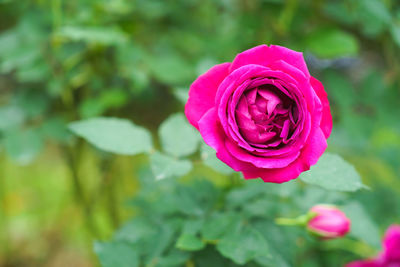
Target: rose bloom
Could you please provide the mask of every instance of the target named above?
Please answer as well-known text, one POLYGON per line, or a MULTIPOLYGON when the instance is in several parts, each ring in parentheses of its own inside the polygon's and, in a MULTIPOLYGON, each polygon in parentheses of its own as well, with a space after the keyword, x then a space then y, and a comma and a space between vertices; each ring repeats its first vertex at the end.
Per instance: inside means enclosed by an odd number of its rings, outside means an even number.
POLYGON ((373 259, 352 262, 346 265, 346 267, 400 267, 400 225, 393 225, 388 228, 385 234, 383 242, 383 250, 380 255, 373 259))
POLYGON ((224 63, 214 66, 194 81, 190 88, 188 101, 185 107, 185 113, 190 123, 199 130, 205 142, 216 150, 217 157, 236 171, 241 171, 246 179, 261 177, 266 182, 282 183, 298 177, 300 173, 307 170, 318 161, 327 146, 326 140, 329 136, 332 128, 332 120, 327 95, 322 84, 316 79, 310 75, 303 57, 301 53, 279 46, 260 45, 237 55, 232 63, 224 63))
POLYGON ((347 234, 350 230, 351 222, 346 216, 343 212, 336 207, 331 205, 321 205, 321 204, 313 207, 309 210, 316 215, 310 219, 307 224, 307 229, 312 233, 324 239, 329 239, 341 237, 347 234))

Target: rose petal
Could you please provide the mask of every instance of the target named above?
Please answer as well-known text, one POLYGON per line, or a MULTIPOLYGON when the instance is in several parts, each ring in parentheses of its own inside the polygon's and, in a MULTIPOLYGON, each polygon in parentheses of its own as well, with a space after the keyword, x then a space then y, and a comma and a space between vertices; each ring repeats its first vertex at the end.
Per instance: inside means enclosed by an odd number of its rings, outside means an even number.
POLYGON ((238 54, 233 61, 229 71, 232 72, 237 69, 243 66, 250 64, 256 64, 264 66, 269 66, 273 62, 277 60, 282 60, 293 66, 297 68, 302 72, 308 77, 310 76, 308 69, 303 57, 302 53, 280 46, 272 45, 269 47, 266 45, 260 45, 255 47, 238 54))
POLYGON ((323 86, 321 82, 315 78, 311 76, 310 81, 310 82, 317 95, 321 101, 323 109, 322 113, 322 117, 321 121, 320 126, 323 131, 326 138, 328 138, 330 135, 332 128, 332 117, 329 103, 326 91, 325 91, 323 86))
POLYGON ((215 105, 215 97, 217 89, 220 84, 224 78, 228 75, 228 70, 231 63, 223 63, 210 68, 207 72, 200 76, 194 81, 190 87, 189 94, 189 98, 185 106, 185 112, 186 116, 191 124, 198 129, 198 122, 205 113, 211 108, 215 105))
POLYGON ((230 154, 227 150, 225 146, 225 141, 227 138, 219 122, 217 113, 215 108, 212 108, 201 118, 198 124, 200 133, 206 143, 217 151, 216 155, 218 158, 236 171, 249 170, 253 169, 254 165, 238 160, 230 154))

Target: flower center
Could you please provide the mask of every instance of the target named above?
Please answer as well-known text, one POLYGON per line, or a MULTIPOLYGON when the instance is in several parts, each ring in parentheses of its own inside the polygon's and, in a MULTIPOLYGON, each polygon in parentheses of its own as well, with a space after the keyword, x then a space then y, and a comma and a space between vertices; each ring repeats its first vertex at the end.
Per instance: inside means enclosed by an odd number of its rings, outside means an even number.
POLYGON ((239 100, 235 112, 236 119, 240 132, 244 138, 248 141, 250 145, 263 148, 268 147, 280 147, 290 142, 298 122, 299 112, 295 101, 274 85, 270 84, 264 84, 255 87, 247 88, 239 100))

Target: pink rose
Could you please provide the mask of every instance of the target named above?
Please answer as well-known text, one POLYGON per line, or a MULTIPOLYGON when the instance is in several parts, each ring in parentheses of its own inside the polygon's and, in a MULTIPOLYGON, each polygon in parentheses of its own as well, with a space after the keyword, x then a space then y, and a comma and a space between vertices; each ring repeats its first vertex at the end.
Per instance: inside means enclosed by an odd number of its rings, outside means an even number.
POLYGON ((316 205, 309 210, 316 215, 309 220, 307 224, 307 229, 314 234, 315 234, 324 239, 329 239, 341 237, 347 234, 350 230, 351 221, 347 218, 345 214, 335 206, 327 205, 316 205))
POLYGON ((266 182, 282 183, 298 177, 300 173, 307 170, 318 161, 327 146, 326 140, 329 136, 332 128, 332 120, 327 95, 322 84, 316 79, 310 75, 305 62, 301 53, 279 46, 260 45, 237 55, 232 63, 225 63, 214 66, 194 81, 190 88, 188 101, 185 108, 185 113, 190 123, 199 130, 205 142, 216 150, 216 154, 219 159, 237 171, 241 171, 246 179, 261 177, 266 182))
POLYGON ((393 225, 388 228, 388 229, 385 234, 383 245, 384 248, 383 257, 386 261, 391 262, 396 262, 400 267, 400 225, 393 225))
POLYGON ((346 265, 346 267, 400 267, 400 225, 393 225, 388 228, 385 235, 383 242, 383 251, 376 258, 372 259, 358 261, 352 262, 346 265))

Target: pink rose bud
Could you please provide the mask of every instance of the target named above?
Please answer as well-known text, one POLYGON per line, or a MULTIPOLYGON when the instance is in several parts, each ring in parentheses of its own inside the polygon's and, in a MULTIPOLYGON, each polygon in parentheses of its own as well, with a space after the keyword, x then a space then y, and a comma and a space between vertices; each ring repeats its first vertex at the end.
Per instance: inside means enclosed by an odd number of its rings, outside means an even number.
POLYGON ((349 232, 350 228, 351 222, 341 210, 334 206, 328 205, 316 205, 309 210, 316 215, 307 222, 307 229, 314 234, 315 234, 324 239, 329 239, 341 237, 345 235, 349 232))

